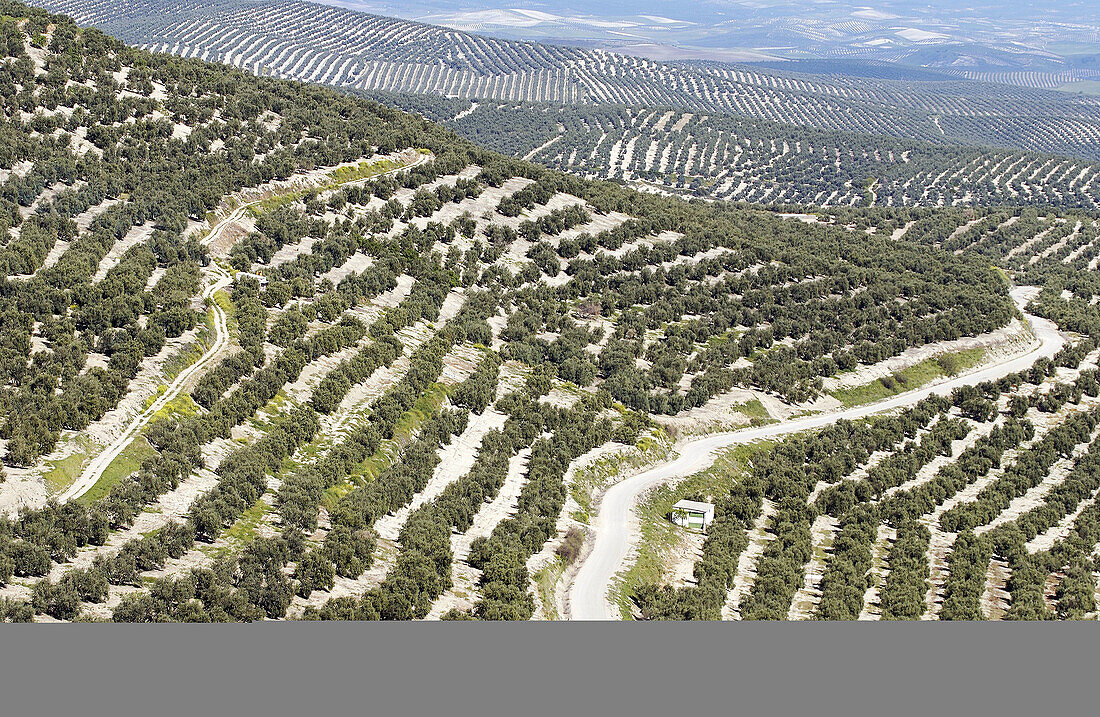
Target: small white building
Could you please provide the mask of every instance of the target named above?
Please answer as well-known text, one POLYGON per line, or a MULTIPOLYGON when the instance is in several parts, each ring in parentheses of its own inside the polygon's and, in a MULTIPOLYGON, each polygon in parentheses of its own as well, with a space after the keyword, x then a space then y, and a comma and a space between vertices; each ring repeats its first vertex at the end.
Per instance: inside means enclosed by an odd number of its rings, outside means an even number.
POLYGON ((714 504, 684 499, 676 503, 672 508, 671 519, 674 524, 684 527, 699 530, 705 532, 706 528, 714 521, 715 509, 714 504))

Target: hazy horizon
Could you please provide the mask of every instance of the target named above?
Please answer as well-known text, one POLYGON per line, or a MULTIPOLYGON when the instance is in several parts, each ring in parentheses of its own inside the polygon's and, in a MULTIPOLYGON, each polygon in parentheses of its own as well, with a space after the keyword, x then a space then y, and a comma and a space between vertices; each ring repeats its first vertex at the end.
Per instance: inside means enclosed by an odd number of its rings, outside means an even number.
POLYGON ((659 59, 696 58, 742 61, 778 59, 855 59, 891 61, 924 66, 1006 68, 1055 70, 1092 62, 1100 50, 1100 21, 1090 20, 1089 1, 1010 3, 982 2, 964 5, 946 0, 891 0, 876 3, 821 0, 809 4, 787 0, 673 2, 669 0, 604 1, 572 0, 565 4, 531 0, 416 0, 407 4, 380 0, 318 0, 323 3, 504 38, 594 46, 652 56, 659 59), (944 47, 952 48, 946 54, 935 51, 944 47))

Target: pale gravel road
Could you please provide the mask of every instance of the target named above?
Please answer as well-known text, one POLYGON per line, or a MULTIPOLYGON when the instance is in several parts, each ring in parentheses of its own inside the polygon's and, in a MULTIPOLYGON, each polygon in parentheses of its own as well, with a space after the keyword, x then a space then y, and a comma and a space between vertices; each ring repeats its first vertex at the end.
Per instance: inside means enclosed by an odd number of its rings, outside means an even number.
MULTIPOLYGON (((824 426, 841 419, 858 419, 878 413, 913 405, 932 394, 945 395, 958 386, 976 384, 1028 368, 1040 357, 1052 357, 1066 342, 1053 323, 1045 319, 1025 314, 1039 342, 1027 352, 994 365, 873 403, 840 411, 815 415, 769 425, 710 435, 680 446, 678 458, 616 484, 606 491, 593 524, 595 540, 592 550, 583 561, 567 593, 567 615, 574 620, 604 620, 619 619, 608 599, 608 590, 613 577, 622 570, 631 551, 635 532, 631 528, 632 513, 641 496, 655 486, 691 475, 707 468, 714 462, 716 451, 735 445, 787 435, 824 426)), ((1021 310, 1034 291, 1028 287, 1020 287, 1011 292, 1021 310)))

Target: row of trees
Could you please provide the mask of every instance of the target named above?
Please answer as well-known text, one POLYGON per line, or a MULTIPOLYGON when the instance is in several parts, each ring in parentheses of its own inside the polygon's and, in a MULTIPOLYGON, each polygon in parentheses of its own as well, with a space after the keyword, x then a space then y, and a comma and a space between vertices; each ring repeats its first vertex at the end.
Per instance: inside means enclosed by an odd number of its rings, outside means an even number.
POLYGON ((442 183, 433 190, 421 188, 415 192, 406 209, 403 218, 408 221, 415 217, 429 217, 448 203, 458 203, 468 198, 476 198, 484 188, 481 182, 476 179, 459 178, 453 184, 442 183))
POLYGON ((1089 445, 1088 452, 1076 460, 1063 481, 1054 486, 1043 498, 1042 503, 1028 510, 1009 524, 999 526, 990 532, 996 554, 1008 557, 1013 557, 1002 545, 1028 542, 1056 525, 1084 501, 1092 497, 1100 486, 1100 437, 1089 445))
POLYGON ((380 587, 358 599, 331 599, 320 609, 307 608, 303 619, 409 619, 426 616, 433 600, 451 585, 451 562, 450 535, 453 528, 463 532, 468 528, 482 503, 496 494, 507 476, 508 460, 519 448, 518 444, 528 435, 532 441, 541 427, 540 415, 536 413, 533 421, 511 417, 500 431, 489 431, 483 438, 474 463, 469 472, 447 486, 436 499, 411 514, 402 529, 399 538, 401 549, 395 564, 380 587))
POLYGON ((1070 457, 1076 445, 1087 442, 1096 425, 1098 416, 1096 411, 1070 414, 1064 421, 1018 455, 1013 465, 1008 467, 997 479, 982 489, 973 501, 956 505, 941 515, 939 522, 942 528, 950 532, 958 532, 987 524, 1004 510, 1014 498, 1023 494, 1043 481, 1052 466, 1057 460, 1070 457))
POLYGON ((409 294, 398 307, 389 309, 372 325, 370 333, 374 341, 362 349, 355 357, 342 362, 322 379, 311 400, 315 408, 322 413, 329 413, 336 408, 352 386, 358 384, 381 366, 388 366, 402 351, 401 341, 395 336, 396 332, 421 320, 432 320, 437 318, 449 289, 439 272, 427 274, 415 282, 409 294))
POLYGON ((543 235, 555 236, 568 229, 587 223, 591 220, 591 215, 582 205, 573 204, 566 207, 553 210, 547 214, 535 220, 526 220, 520 223, 518 230, 520 236, 531 242, 538 242, 543 235))
POLYGON ((1075 560, 1064 569, 1064 576, 1055 591, 1056 616, 1062 620, 1077 620, 1084 619, 1086 615, 1096 612, 1095 575, 1096 566, 1093 560, 1085 558, 1075 560))
POLYGON ((863 609, 865 591, 870 587, 872 560, 872 546, 877 538, 877 528, 880 523, 878 512, 874 506, 865 503, 854 507, 846 512, 832 546, 832 556, 827 565, 821 581, 821 598, 815 614, 816 619, 831 620, 856 620, 863 609))
POLYGON ((887 558, 889 569, 880 597, 882 620, 917 620, 924 614, 926 606, 925 601, 930 573, 927 555, 931 537, 929 529, 914 520, 907 520, 897 526, 895 540, 887 558))
POLYGON ((382 396, 374 405, 369 420, 358 425, 320 461, 312 466, 305 467, 286 477, 278 493, 278 509, 284 524, 297 526, 304 530, 315 530, 323 490, 334 485, 375 452, 382 440, 392 437, 398 421, 424 391, 438 379, 443 367, 443 358, 453 345, 455 335, 445 327, 410 357, 410 368, 403 378, 382 396))
POLYGON ((266 359, 263 345, 267 324, 267 312, 259 301, 259 284, 255 279, 243 278, 236 281, 232 295, 234 314, 238 329, 238 342, 245 351, 229 355, 211 370, 203 375, 190 394, 194 401, 208 410, 224 395, 226 391, 263 364, 266 359))
POLYGON ((525 210, 529 210, 540 204, 547 204, 557 191, 561 191, 561 185, 552 175, 548 174, 543 176, 546 178, 537 180, 509 196, 502 198, 497 206, 496 211, 504 217, 517 217, 525 210))
POLYGON ((947 559, 949 574, 945 583, 943 604, 939 614, 940 620, 981 620, 984 616, 981 604, 981 599, 986 583, 987 570, 992 556, 990 541, 984 536, 976 536, 970 529, 962 531, 957 538, 947 559))
POLYGON ((481 597, 473 612, 482 619, 499 620, 528 620, 534 612, 534 603, 527 589, 528 584, 527 559, 541 549, 544 543, 557 534, 557 522, 567 495, 563 480, 570 463, 584 453, 611 440, 613 431, 609 420, 597 418, 593 400, 573 411, 568 421, 559 421, 551 439, 540 439, 533 444, 528 464, 528 479, 520 492, 516 513, 498 524, 488 538, 479 538, 472 543, 468 560, 471 566, 483 571, 480 581, 481 597))
POLYGON ((900 486, 914 478, 921 469, 938 456, 951 456, 952 442, 964 438, 971 430, 970 425, 961 419, 941 419, 917 442, 909 441, 868 471, 866 476, 858 481, 844 481, 820 493, 814 503, 820 512, 840 517, 859 504, 884 497, 888 489, 900 486))
POLYGON ((353 386, 361 382, 381 368, 390 366, 402 352, 403 348, 397 336, 389 335, 376 340, 359 350, 355 356, 348 360, 344 361, 326 375, 315 389, 310 400, 314 409, 323 414, 329 414, 337 407, 353 386))
POLYGON ((319 239, 323 237, 328 227, 323 221, 298 212, 292 206, 284 204, 260 214, 256 219, 256 231, 251 232, 232 246, 229 255, 230 265, 237 270, 248 271, 256 263, 269 263, 276 252, 289 243, 296 243, 308 237, 319 239))
POLYGON ((982 436, 972 445, 963 450, 955 460, 941 467, 931 479, 905 491, 898 491, 884 498, 881 504, 882 515, 900 531, 902 526, 930 513, 937 507, 966 487, 1000 466, 1004 452, 1017 447, 1034 437, 1035 429, 1030 420, 1011 417, 1003 425, 995 425, 988 434, 982 436))
POLYGON ((480 361, 472 374, 451 393, 450 399, 453 404, 477 414, 482 414, 495 398, 499 381, 500 359, 496 353, 487 353, 480 361))
POLYGON ((399 460, 385 470, 372 482, 358 487, 339 501, 332 513, 333 526, 327 533, 320 549, 307 552, 298 562, 294 575, 298 582, 297 593, 306 598, 316 589, 326 590, 332 587, 335 574, 354 579, 369 567, 373 559, 375 537, 371 527, 378 517, 408 502, 416 491, 423 489, 439 461, 438 449, 450 442, 452 436, 462 431, 466 422, 466 415, 459 412, 442 411, 424 422, 416 439, 402 450, 399 460))

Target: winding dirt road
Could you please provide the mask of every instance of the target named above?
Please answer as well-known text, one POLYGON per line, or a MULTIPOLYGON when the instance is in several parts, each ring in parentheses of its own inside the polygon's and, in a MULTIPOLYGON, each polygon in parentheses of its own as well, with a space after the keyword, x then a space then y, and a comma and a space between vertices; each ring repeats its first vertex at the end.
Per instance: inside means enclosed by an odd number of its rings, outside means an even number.
MULTIPOLYGON (((1038 340, 1038 345, 1021 354, 988 367, 876 402, 840 411, 810 416, 764 426, 711 435, 681 445, 677 458, 612 486, 603 497, 593 524, 595 540, 592 550, 582 563, 567 593, 566 612, 571 620, 604 620, 619 619, 608 599, 608 590, 613 577, 623 569, 631 549, 635 531, 631 529, 633 509, 645 492, 658 485, 688 476, 705 469, 713 463, 716 451, 735 445, 784 436, 830 424, 841 419, 858 419, 882 412, 914 405, 932 394, 945 395, 957 387, 995 379, 1028 368, 1040 357, 1052 357, 1067 341, 1051 321, 1025 314, 1038 340)), ((1021 287, 1011 293, 1022 310, 1029 295, 1029 287, 1021 287)))

